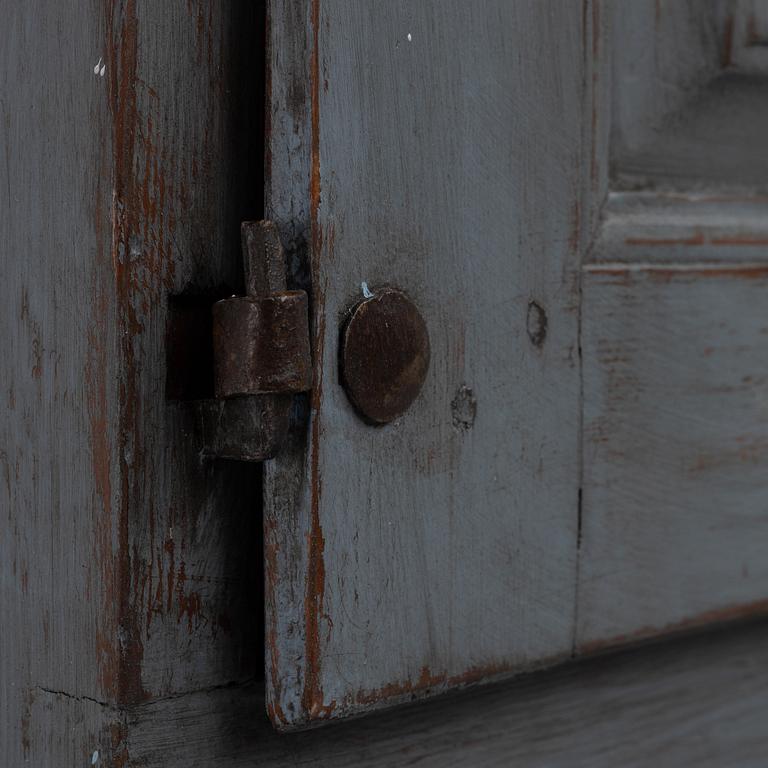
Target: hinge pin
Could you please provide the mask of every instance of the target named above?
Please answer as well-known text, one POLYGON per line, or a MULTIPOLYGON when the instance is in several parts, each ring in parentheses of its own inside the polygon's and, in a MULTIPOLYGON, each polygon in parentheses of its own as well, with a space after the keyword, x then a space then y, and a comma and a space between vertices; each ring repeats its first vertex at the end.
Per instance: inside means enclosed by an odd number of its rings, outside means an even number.
POLYGON ((213 305, 213 332, 215 399, 199 403, 203 440, 203 453, 217 457, 251 461, 261 461, 273 457, 279 450, 288 430, 292 394, 311 389, 311 364, 308 317, 308 299, 305 291, 287 290, 285 257, 277 228, 271 221, 243 222, 241 229, 247 296, 224 299, 213 305))

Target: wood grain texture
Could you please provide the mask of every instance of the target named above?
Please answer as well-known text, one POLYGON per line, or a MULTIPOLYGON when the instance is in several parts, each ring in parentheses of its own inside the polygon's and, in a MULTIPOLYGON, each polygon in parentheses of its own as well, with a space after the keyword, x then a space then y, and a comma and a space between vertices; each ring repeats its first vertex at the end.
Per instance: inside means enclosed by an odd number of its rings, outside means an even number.
POLYGON ((616 187, 622 189, 651 189, 689 192, 702 191, 739 191, 743 196, 768 193, 768 151, 768 101, 765 97, 767 88, 764 76, 728 72, 717 77, 691 95, 683 108, 634 149, 616 158, 616 187))
MULTIPOLYGON (((312 302, 309 256, 311 238, 310 187, 312 140, 310 52, 312 48, 311 4, 300 0, 270 0, 267 9, 268 28, 267 53, 265 213, 278 227, 289 263, 289 284, 308 291, 312 302)), ((264 505, 263 528, 264 566, 264 659, 266 684, 279 700, 283 686, 296 690, 301 686, 302 665, 287 670, 283 660, 301 658, 304 652, 302 616, 293 609, 302 599, 302 575, 306 573, 307 557, 304 538, 306 519, 302 514, 309 473, 308 437, 309 397, 299 396, 294 399, 295 405, 288 437, 278 457, 264 465, 264 505)), ((310 309, 313 357, 316 345, 316 323, 313 305, 310 309)))
POLYGON ((513 683, 482 688, 305 733, 275 735, 265 719, 252 716, 264 703, 258 690, 235 688, 141 705, 132 716, 132 752, 142 768, 235 768, 306 765, 334 768, 399 768, 404 765, 444 768, 475 766, 530 768, 648 768, 751 768, 762 765, 768 749, 764 717, 768 704, 768 627, 764 623, 749 627, 739 627, 566 666, 555 671, 525 677, 513 683))
POLYGON ((72 764, 84 765, 95 749, 112 749, 110 725, 119 729, 119 717, 106 705, 115 681, 105 660, 112 655, 110 641, 97 628, 118 621, 112 588, 112 555, 119 531, 111 513, 117 489, 115 431, 119 406, 113 382, 117 376, 116 304, 112 290, 110 215, 110 142, 109 79, 93 73, 100 55, 104 54, 104 20, 100 3, 60 3, 0 3, 0 139, 2 170, 0 188, 0 337, 4 341, 0 371, 0 764, 4 766, 72 764))
POLYGON ((250 90, 258 88, 258 39, 257 6, 249 3, 218 4, 181 2, 146 5, 129 2, 113 6, 110 23, 114 137, 113 141, 114 207, 113 253, 120 338, 119 462, 121 539, 119 543, 121 632, 131 656, 123 661, 125 683, 119 699, 128 704, 150 697, 180 693, 260 674, 256 648, 260 641, 258 586, 258 470, 245 464, 201 459, 192 438, 195 414, 189 403, 165 401, 167 295, 241 293, 243 277, 239 227, 242 219, 259 217, 259 117, 249 105, 258 103, 250 90))
MULTIPOLYGON (((274 2, 271 27, 268 207, 291 253, 291 284, 314 289, 313 331, 320 384, 309 402, 297 398, 288 450, 266 470, 267 702, 279 726, 356 713, 568 657, 578 626, 580 650, 765 608, 765 365, 765 249, 761 202, 664 201, 638 211, 610 208, 596 257, 585 275, 588 432, 579 622, 575 621, 579 458, 578 263, 591 241, 607 186, 610 3, 379 3, 274 2), (339 388, 336 371, 337 329, 364 279, 371 288, 394 282, 417 301, 429 319, 436 362, 420 402, 399 422, 380 431, 358 423, 339 388), (656 250, 642 239, 696 238, 698 244, 656 250), (637 465, 657 482, 640 486, 637 465)), ((240 290, 239 220, 259 216, 259 5, 248 2, 0 2, 0 127, 5 175, 0 184, 0 334, 7 345, 0 383, 0 765, 105 765, 367 764, 622 764, 751 764, 763 753, 765 628, 571 672, 355 724, 327 733, 278 738, 259 714, 266 702, 249 681, 260 676, 258 474, 252 468, 202 460, 192 440, 194 415, 186 403, 165 401, 167 295, 240 290)))
POLYGON ((755 196, 737 196, 720 193, 661 194, 653 192, 615 192, 610 194, 601 212, 601 225, 587 261, 593 264, 618 262, 644 264, 668 264, 672 265, 757 263, 768 261, 768 198, 755 196))
POLYGON ((682 109, 721 70, 728 59, 731 45, 728 34, 731 0, 704 2, 700 0, 676 0, 670 3, 659 0, 639 0, 629 3, 618 0, 611 0, 608 4, 612 10, 606 42, 610 49, 615 84, 612 102, 611 154, 617 166, 621 166, 625 158, 650 141, 668 123, 669 117, 682 109))
POLYGON ((581 651, 737 615, 768 611, 768 510, 765 478, 768 467, 768 317, 765 298, 768 287, 768 260, 755 264, 594 264, 586 267, 583 285, 584 464, 577 644, 581 651))
POLYGON ((730 65, 741 70, 764 74, 768 74, 768 8, 762 0, 731 0, 730 8, 732 22, 732 45, 730 53, 730 65))
POLYGON ((691 192, 699 189, 732 188, 751 193, 765 190, 768 123, 764 83, 766 48, 759 44, 761 17, 749 0, 723 0, 719 2, 639 0, 630 4, 616 2, 609 33, 614 65, 611 116, 611 156, 614 187, 626 190, 657 189, 691 192))
POLYGON ((301 14, 282 3, 272 4, 272 179, 268 209, 304 211, 310 247, 316 369, 308 431, 268 472, 265 513, 269 708, 281 728, 364 710, 568 656, 573 636, 578 477, 577 262, 587 209, 580 205, 592 169, 583 124, 587 28, 593 13, 572 3, 394 4, 320 2, 301 14), (382 430, 368 427, 355 416, 337 380, 338 327, 366 281, 371 289, 391 284, 410 294, 428 321, 433 364, 421 395, 407 415, 382 430), (304 160, 295 176, 286 171, 276 183, 278 149, 293 141, 304 160), (310 72, 305 101, 287 112, 274 99, 290 92, 297 73, 310 72), (462 396, 477 402, 474 422, 461 420, 462 396), (302 183, 305 203, 293 200, 282 183, 302 183), (546 339, 535 340, 546 315, 546 339))
POLYGON ((609 0, 591 0, 582 4, 583 15, 582 26, 582 52, 585 70, 585 105, 582 117, 582 132, 585 151, 588 155, 589 172, 584 174, 584 184, 580 206, 581 224, 578 235, 579 249, 583 259, 589 254, 599 229, 603 206, 609 192, 610 176, 610 149, 612 124, 613 82, 613 36, 615 4, 609 0))
POLYGON ((765 226, 765 88, 762 78, 742 72, 733 58, 747 3, 640 3, 615 8, 606 32, 614 61, 610 94, 612 185, 628 191, 613 191, 602 208, 599 231, 587 255, 582 285, 583 455, 583 495, 577 614, 578 652, 766 609, 768 596, 764 489, 766 424, 764 359, 768 318, 763 310, 768 248, 765 226))
POLYGON ((201 461, 194 447, 192 413, 185 404, 165 402, 165 323, 167 295, 237 288, 242 279, 238 222, 261 214, 259 119, 250 89, 258 87, 259 4, 176 2, 153 4, 116 0, 96 3, 2 3, 0 37, 3 179, 0 189, 3 298, 0 327, 7 351, 0 369, 0 585, 0 765, 85 765, 97 749, 103 764, 126 765, 125 708, 139 701, 260 676, 258 473, 251 468, 201 461))

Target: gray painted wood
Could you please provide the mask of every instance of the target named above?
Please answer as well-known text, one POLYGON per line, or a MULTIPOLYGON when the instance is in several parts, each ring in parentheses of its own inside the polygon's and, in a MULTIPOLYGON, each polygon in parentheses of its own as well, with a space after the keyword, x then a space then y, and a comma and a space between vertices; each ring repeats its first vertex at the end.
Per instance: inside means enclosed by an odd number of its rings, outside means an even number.
POLYGON ((602 208, 599 231, 589 252, 582 279, 583 487, 579 567, 577 653, 738 615, 766 611, 768 595, 765 474, 766 460, 765 359, 768 317, 764 309, 768 254, 763 161, 767 133, 763 82, 738 60, 735 51, 744 41, 746 3, 699 4, 640 4, 614 6, 606 32, 614 57, 609 113, 613 186, 632 190, 612 192, 602 208))
POLYGON ((110 726, 120 722, 104 703, 114 682, 108 662, 113 642, 101 629, 116 620, 113 589, 112 555, 118 532, 110 513, 116 490, 114 429, 117 417, 115 316, 110 249, 110 146, 109 77, 94 73, 94 67, 105 54, 101 3, 67 3, 0 2, 0 145, 2 149, 0 195, 0 337, 4 340, 0 369, 0 764, 4 766, 39 765, 85 765, 94 750, 111 749, 110 726))
POLYGON ((653 192, 612 192, 602 209, 602 220, 598 235, 589 255, 588 262, 594 264, 618 262, 644 264, 727 264, 758 263, 768 261, 768 198, 757 196, 730 196, 717 193, 662 194, 653 192))
POLYGON ((97 750, 101 765, 126 765, 125 709, 136 702, 260 676, 258 469, 199 461, 192 438, 188 406, 165 402, 165 324, 167 295, 236 285, 240 279, 239 221, 260 214, 258 116, 247 108, 260 77, 248 60, 259 37, 252 3, 33 2, 0 2, 0 129, 3 171, 0 187, 0 273, 3 290, 0 323, 5 352, 0 369, 0 755, 1 765, 87 765, 97 750))
POLYGON ((306 765, 339 768, 399 768, 404 765, 449 768, 471 766, 574 768, 723 768, 752 768, 763 764, 768 748, 765 723, 768 695, 768 627, 764 624, 727 630, 568 666, 557 671, 525 677, 515 683, 479 689, 300 734, 275 735, 265 718, 252 715, 264 704, 259 690, 234 688, 141 705, 132 717, 131 757, 144 768, 190 768, 306 765))
POLYGON ((731 0, 704 1, 696 0, 677 0, 670 2, 651 0, 637 0, 627 3, 622 0, 613 0, 609 3, 611 21, 608 38, 610 42, 615 84, 612 103, 612 154, 615 162, 620 165, 625 156, 635 152, 664 127, 669 116, 679 111, 690 101, 692 96, 719 72, 728 57, 728 22, 731 0))
POLYGON ((589 41, 590 7, 567 2, 466 4, 316 3, 297 20, 291 4, 272 4, 273 108, 270 205, 279 217, 294 209, 308 212, 314 316, 315 385, 306 440, 268 470, 266 491, 267 679, 270 712, 277 726, 287 727, 406 700, 474 680, 540 665, 570 654, 574 627, 578 468, 577 262, 586 212, 581 199, 590 182, 591 163, 583 126, 585 100, 585 46, 589 41), (337 377, 337 337, 345 310, 360 297, 363 281, 373 290, 390 283, 409 293, 426 317, 432 341, 432 365, 424 390, 410 412, 386 428, 363 425, 349 406, 337 377), (274 177, 279 150, 292 143, 306 160, 303 170, 274 177), (462 386, 471 388, 478 412, 473 424, 463 424, 455 413, 462 386), (533 301, 547 314, 547 339, 537 347, 525 327, 532 322, 533 301), (310 86, 286 107, 276 107, 274 93, 285 95, 308 70, 310 86), (283 184, 303 183, 301 204, 283 184))
POLYGON ((760 45, 764 3, 741 0, 658 2, 654 0, 640 0, 630 3, 615 2, 610 32, 614 58, 611 142, 615 186, 628 190, 655 188, 689 192, 704 188, 736 188, 751 194, 757 189, 766 192, 768 119, 763 78, 768 64, 765 45, 760 45))
POLYGON ((735 615, 768 610, 768 512, 766 486, 768 463, 768 311, 765 299, 768 288, 768 259, 758 264, 696 264, 599 263, 586 266, 583 283, 584 469, 578 607, 578 644, 580 651, 735 615))
POLYGON ((175 2, 156 4, 118 4, 113 12, 116 106, 113 169, 115 192, 114 251, 120 349, 119 483, 121 524, 125 531, 117 553, 122 562, 120 630, 132 649, 124 663, 127 689, 119 697, 124 704, 260 676, 259 467, 201 458, 194 436, 195 412, 189 403, 165 399, 167 296, 242 292, 243 279, 239 221, 260 216, 259 118, 251 106, 258 91, 259 33, 255 3, 241 2, 223 4, 175 2))
MULTIPOLYGON (((311 238, 310 186, 312 142, 311 117, 311 60, 308 54, 312 47, 311 3, 295 0, 277 2, 271 0, 268 4, 266 123, 265 214, 278 226, 289 262, 289 282, 295 287, 311 291, 309 255, 311 238)), ((277 691, 284 685, 299 686, 302 667, 297 665, 290 671, 280 664, 281 658, 302 658, 304 651, 302 617, 294 610, 301 600, 301 574, 306 572, 307 562, 300 517, 310 471, 306 426, 309 415, 309 397, 295 397, 296 405, 288 438, 278 458, 265 463, 263 534, 264 560, 264 660, 266 685, 277 691)), ((312 327, 312 347, 316 330, 312 327)))
POLYGON ((733 21, 733 33, 731 57, 731 65, 743 70, 764 74, 768 72, 768 8, 762 0, 732 0, 731 10, 733 21))
POLYGON ((768 190, 768 162, 766 158, 768 146, 768 108, 765 97, 765 82, 762 76, 728 72, 714 79, 705 87, 689 95, 690 102, 634 151, 623 154, 616 161, 617 188, 632 190, 648 188, 683 192, 725 190, 745 196, 758 193, 764 196, 768 190))
MULTIPOLYGON (((673 433, 660 448, 654 476, 679 493, 663 529, 646 539, 647 500, 671 503, 601 446, 587 445, 581 580, 576 604, 579 382, 576 362, 579 262, 588 249, 607 187, 611 89, 610 6, 549 1, 535 4, 275 4, 272 16, 268 205, 292 254, 292 282, 315 288, 314 335, 322 375, 311 404, 298 399, 288 452, 266 471, 268 698, 274 719, 294 723, 360 711, 562 659, 572 651, 578 607, 578 650, 765 607, 760 471, 764 474, 764 327, 758 324, 766 282, 761 202, 613 199, 583 289, 594 300, 584 316, 591 366, 584 379, 588 404, 616 422, 615 440, 654 439, 660 400, 696 427, 690 446, 673 433), (385 431, 363 427, 351 413, 335 379, 337 325, 363 282, 399 282, 423 307, 433 334, 433 375, 414 411, 385 431), (620 363, 643 384, 624 411, 607 400, 633 383, 616 381, 599 339, 610 338, 629 356, 620 363), (470 430, 453 418, 452 400, 462 384, 473 388, 479 411, 470 430), (548 335, 541 349, 533 347, 525 325, 531 299, 548 313, 548 335), (668 464, 686 461, 693 446, 702 485, 678 484, 668 464), (650 376, 657 354, 667 368, 664 390, 650 376), (626 241, 697 238, 687 258, 685 245, 626 241), (707 355, 701 333, 718 342, 707 355), (691 524, 690 499, 701 515, 691 524)), ((0 120, 5 176, 0 186, 1 334, 7 346, 0 382, 0 761, 4 765, 103 765, 401 764, 403 760, 608 764, 752 764, 763 752, 765 629, 690 643, 584 672, 500 689, 289 740, 275 736, 260 713, 266 701, 248 681, 260 677, 258 471, 199 459, 188 405, 164 401, 167 295, 239 288, 238 221, 259 214, 257 116, 252 113, 258 33, 252 3, 32 3, 2 3, 0 120)))
POLYGON ((582 133, 585 150, 589 158, 589 168, 582 196, 581 211, 583 219, 579 237, 582 260, 589 254, 600 225, 603 206, 608 195, 611 171, 610 162, 610 143, 612 139, 612 114, 614 79, 613 66, 613 26, 614 2, 597 1, 583 4, 584 11, 583 24, 584 33, 583 54, 585 61, 585 106, 582 118, 582 133))

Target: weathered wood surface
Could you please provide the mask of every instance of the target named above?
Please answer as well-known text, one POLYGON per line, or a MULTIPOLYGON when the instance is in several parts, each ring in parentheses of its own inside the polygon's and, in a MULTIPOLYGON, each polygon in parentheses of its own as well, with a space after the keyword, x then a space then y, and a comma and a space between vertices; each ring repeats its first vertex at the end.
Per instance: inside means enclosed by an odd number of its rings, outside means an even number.
POLYGON ((119 239, 137 250, 128 267, 124 297, 129 337, 124 346, 125 414, 121 437, 131 446, 124 465, 124 505, 128 513, 130 564, 127 611, 138 652, 136 679, 142 696, 170 695, 261 675, 259 512, 258 468, 233 462, 201 460, 191 436, 194 413, 187 404, 164 401, 167 293, 243 292, 243 264, 240 249, 240 221, 260 217, 261 179, 259 95, 260 33, 257 4, 243 0, 233 3, 180 2, 126 6, 123 16, 124 29, 136 28, 135 36, 121 34, 120 55, 133 63, 126 80, 126 134, 134 143, 125 150, 125 198, 119 239))
POLYGON ((752 768, 763 765, 768 751, 768 736, 765 726, 768 707, 768 625, 762 624, 725 630, 571 665, 552 672, 529 676, 513 683, 482 688, 305 733, 275 735, 265 718, 252 716, 264 705, 258 689, 227 689, 139 706, 132 718, 131 756, 142 768, 234 768, 305 765, 333 768, 400 768, 405 765, 444 768, 472 766, 575 768, 752 768))
POLYGON ((193 690, 259 674, 258 656, 252 650, 259 645, 258 473, 251 466, 201 460, 193 437, 194 411, 185 403, 165 400, 167 295, 240 291, 243 280, 239 227, 241 218, 259 217, 258 117, 253 113, 251 88, 259 86, 252 45, 259 40, 255 6, 248 3, 213 5, 186 2, 139 5, 129 2, 113 6, 107 28, 113 104, 112 171, 113 254, 119 335, 118 503, 115 511, 123 531, 117 554, 120 563, 120 631, 129 653, 122 663, 126 689, 120 692, 121 703, 193 690))
POLYGON ((112 558, 119 531, 109 510, 115 495, 117 392, 111 384, 118 375, 109 214, 111 193, 109 176, 111 125, 109 79, 93 72, 100 55, 105 56, 104 23, 97 3, 63 3, 32 2, 0 2, 0 143, 2 158, 0 193, 0 337, 3 341, 0 387, 0 766, 84 764, 94 750, 111 747, 110 728, 115 714, 101 704, 116 681, 109 663, 115 644, 101 629, 117 621, 112 558))
POLYGON ((3 296, 0 325, 5 350, 0 382, 0 765, 86 765, 97 750, 102 764, 125 764, 125 707, 140 701, 260 676, 258 473, 253 468, 200 461, 191 438, 192 422, 188 406, 165 401, 165 323, 167 294, 240 287, 239 221, 260 214, 259 116, 253 110, 260 81, 258 3, 38 2, 0 2, 0 98, 3 175, 0 187, 0 268, 3 296))
POLYGON ((181 2, 139 5, 129 2, 115 6, 111 23, 114 117, 113 157, 115 287, 120 338, 119 489, 119 514, 124 533, 117 553, 122 562, 120 631, 132 654, 122 662, 127 688, 120 693, 123 704, 258 676, 261 662, 254 650, 260 645, 259 498, 258 470, 249 465, 200 459, 193 436, 195 412, 187 403, 165 400, 167 295, 242 292, 243 274, 240 247, 240 220, 259 217, 261 171, 258 105, 259 28, 256 4, 245 2, 222 4, 181 2))
POLYGON ((746 71, 757 72, 763 74, 768 73, 768 5, 762 0, 730 0, 730 7, 732 22, 732 45, 730 53, 730 65, 746 71))
POLYGON ((652 192, 613 192, 601 210, 602 220, 598 236, 590 251, 589 262, 594 264, 615 262, 645 264, 735 264, 768 261, 768 198, 757 196, 731 196, 716 192, 663 194, 652 192))
MULTIPOLYGON (((311 93, 311 56, 313 30, 310 22, 312 4, 301 0, 269 1, 267 8, 268 29, 267 48, 265 166, 265 210, 267 217, 277 224, 289 261, 289 276, 292 286, 311 291, 310 268, 311 219, 310 190, 312 142, 311 93)), ((264 557, 264 651, 265 685, 277 691, 288 674, 301 675, 299 664, 291 674, 281 667, 281 658, 302 658, 304 651, 302 616, 294 610, 301 599, 301 574, 306 573, 307 561, 306 541, 300 538, 306 522, 301 516, 310 469, 307 450, 307 424, 309 417, 309 396, 298 396, 295 401, 291 430, 278 458, 264 465, 263 553, 264 557), (283 612, 283 605, 294 608, 291 616, 283 612)), ((315 347, 316 320, 311 320, 312 347, 315 347)), ((301 685, 297 678, 291 685, 301 685)))
POLYGON ((593 170, 584 127, 586 53, 594 14, 572 2, 500 3, 314 3, 302 13, 290 3, 273 2, 271 26, 273 110, 270 193, 278 221, 290 209, 308 214, 314 317, 315 386, 305 451, 291 452, 268 471, 265 514, 269 709, 276 724, 283 727, 371 708, 569 655, 573 638, 578 481, 579 388, 577 334, 578 282, 576 270, 588 207, 581 204, 593 170), (409 413, 380 430, 362 424, 348 404, 337 377, 337 340, 345 310, 360 296, 363 281, 372 289, 391 284, 410 294, 424 314, 431 336, 433 362, 424 390, 409 413), (303 205, 274 178, 286 146, 294 146, 308 163, 294 175, 283 171, 282 183, 302 182, 303 205), (295 97, 285 107, 276 106, 274 93, 295 97))
POLYGON ((731 23, 729 9, 733 1, 675 0, 671 3, 652 0, 613 0, 608 3, 610 10, 610 27, 607 40, 613 65, 611 154, 616 164, 621 165, 625 156, 634 152, 664 127, 670 115, 679 111, 721 70, 729 55, 728 29, 731 23))
MULTIPOLYGON (((5 174, 0 185, 0 333, 7 347, 0 384, 0 765, 102 765, 403 764, 499 763, 606 764, 753 764, 763 752, 765 629, 647 654, 625 666, 589 666, 575 684, 529 683, 289 740, 271 734, 250 680, 260 677, 258 472, 198 457, 189 406, 165 401, 167 296, 240 289, 239 220, 259 216, 258 3, 0 2, 0 130, 5 174)), ((379 706, 569 656, 575 637, 579 457, 578 270, 606 191, 610 103, 609 8, 600 2, 382 4, 274 2, 272 31, 268 194, 271 211, 292 253, 292 281, 315 289, 314 332, 321 387, 297 408, 289 451, 267 473, 268 691, 274 719, 286 724, 379 706), (337 384, 337 326, 361 284, 398 283, 428 314, 435 354, 431 380, 413 411, 392 427, 377 431, 356 422, 337 384), (477 418, 455 398, 465 385, 473 389, 477 418)), ((612 421, 611 439, 635 446, 660 485, 643 487, 613 444, 587 444, 577 649, 766 607, 761 475, 765 475, 764 226, 760 201, 653 202, 649 215, 611 208, 595 253, 599 261, 634 262, 590 267, 585 278, 587 355, 603 362, 585 375, 589 440, 597 407, 612 421), (615 380, 621 367, 641 384, 622 409, 604 399, 634 383, 615 380), (664 548, 642 523, 666 504, 676 506, 663 520, 664 548), (697 483, 672 480, 670 461, 701 475, 697 483), (660 400, 678 411, 675 433, 655 409, 660 400), (608 358, 598 339, 614 339, 628 359, 608 358), (661 354, 668 373, 663 387, 650 375, 661 354), (696 238, 696 245, 629 242, 696 238)), ((740 142, 741 161, 761 143, 763 120, 741 93, 754 143, 740 142)))
POLYGON ((719 2, 638 0, 632 3, 614 2, 610 35, 614 63, 611 117, 611 154, 615 186, 629 190, 657 188, 689 192, 702 188, 735 187, 751 194, 758 189, 765 193, 768 174, 768 110, 763 77, 768 69, 765 45, 761 43, 765 9, 763 0, 723 0, 719 2))
POLYGON ((765 197, 768 190, 768 103, 764 76, 735 73, 727 73, 717 77, 699 91, 690 95, 686 107, 651 134, 631 152, 627 151, 618 158, 616 167, 617 187, 631 190, 642 188, 690 191, 720 189, 739 190, 744 196, 758 193, 765 197))
POLYGON ((578 651, 741 614, 768 610, 768 388, 768 255, 764 246, 762 263, 698 264, 599 263, 586 266, 583 283, 584 473, 579 575, 578 651))
POLYGON ((582 282, 583 486, 579 568, 577 653, 736 615, 768 610, 768 519, 765 514, 768 422, 765 400, 768 317, 764 300, 768 277, 768 233, 766 229, 765 164, 768 129, 764 82, 736 55, 744 41, 750 2, 712 4, 639 2, 630 6, 614 4, 607 31, 614 61, 610 94, 612 184, 632 190, 611 193, 602 209, 599 233, 589 251, 582 282))

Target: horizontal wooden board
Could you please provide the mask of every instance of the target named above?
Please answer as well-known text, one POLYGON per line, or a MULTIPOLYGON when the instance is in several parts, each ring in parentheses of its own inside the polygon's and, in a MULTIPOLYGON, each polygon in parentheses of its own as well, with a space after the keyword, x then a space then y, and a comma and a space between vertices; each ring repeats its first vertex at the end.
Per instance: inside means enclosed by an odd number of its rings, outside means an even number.
POLYGON ((768 262, 768 198, 755 196, 737 196, 718 193, 697 194, 693 192, 669 194, 650 192, 612 192, 602 208, 602 221, 598 236, 589 254, 589 263, 614 262, 657 264, 732 264, 758 262, 768 262))
POLYGON ((578 607, 578 646, 580 651, 731 616, 768 610, 768 301, 768 264, 647 264, 603 263, 586 266, 583 278, 584 469, 578 607))
POLYGON ((262 696, 255 688, 228 688, 141 705, 131 717, 130 763, 147 768, 266 768, 298 765, 319 768, 402 768, 405 764, 429 768, 464 768, 468 766, 546 768, 753 768, 762 764, 768 748, 765 720, 768 700, 768 625, 738 627, 568 666, 507 684, 467 692, 302 734, 275 735, 264 716, 253 716, 264 705, 262 696))

